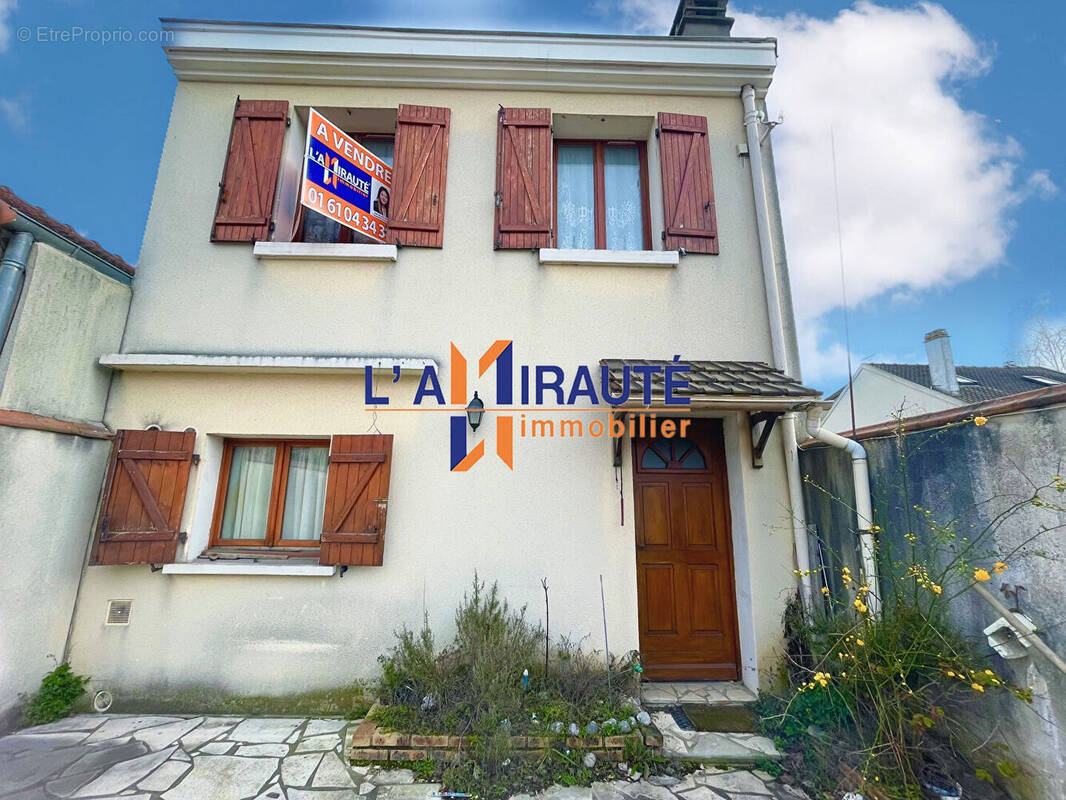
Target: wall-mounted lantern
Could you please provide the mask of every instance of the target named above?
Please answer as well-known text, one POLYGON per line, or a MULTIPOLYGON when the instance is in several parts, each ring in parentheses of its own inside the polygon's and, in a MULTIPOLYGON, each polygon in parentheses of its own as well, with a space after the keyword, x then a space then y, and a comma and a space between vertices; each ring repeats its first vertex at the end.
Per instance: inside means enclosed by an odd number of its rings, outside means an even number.
POLYGON ((480 425, 484 411, 484 403, 479 397, 476 390, 472 399, 466 409, 469 423, 472 431, 476 431, 480 425))

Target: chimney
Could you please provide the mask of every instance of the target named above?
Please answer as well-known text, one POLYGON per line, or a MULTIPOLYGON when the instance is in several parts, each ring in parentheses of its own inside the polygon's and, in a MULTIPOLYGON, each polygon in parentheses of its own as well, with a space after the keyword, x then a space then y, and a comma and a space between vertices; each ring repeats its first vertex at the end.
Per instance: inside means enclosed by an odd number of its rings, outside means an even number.
POLYGON ((729 37, 734 20, 726 15, 727 0, 680 0, 669 35, 679 37, 729 37))
POLYGON ((932 387, 937 390, 958 397, 959 388, 949 336, 945 329, 937 329, 925 335, 925 343, 929 370, 932 387))

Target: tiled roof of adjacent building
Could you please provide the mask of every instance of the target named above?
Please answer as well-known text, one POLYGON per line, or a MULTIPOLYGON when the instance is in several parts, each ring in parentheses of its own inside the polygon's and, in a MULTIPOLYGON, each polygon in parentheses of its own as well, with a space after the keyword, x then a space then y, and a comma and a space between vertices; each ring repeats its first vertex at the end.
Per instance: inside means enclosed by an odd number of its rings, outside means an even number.
MULTIPOLYGON (((1051 385, 1066 384, 1066 374, 1042 367, 1030 366, 977 367, 967 366, 956 366, 956 374, 959 380, 959 399, 966 403, 976 403, 1042 388, 1051 385)), ((932 390, 928 364, 916 364, 870 363, 871 366, 932 390)))
MULTIPOLYGON (((680 376, 689 382, 689 386, 676 394, 689 396, 704 395, 787 397, 818 397, 820 392, 801 384, 763 362, 690 360, 681 362, 688 368, 680 376)), ((668 360, 624 359, 603 359, 600 363, 609 367, 612 392, 620 390, 623 368, 650 365, 662 368, 676 363, 668 360)), ((631 394, 636 395, 643 392, 643 375, 631 369, 631 394)), ((664 388, 664 374, 660 371, 652 376, 653 394, 662 395, 664 388)))
POLYGON ((90 253, 119 270, 133 276, 136 269, 119 256, 106 250, 97 242, 87 238, 78 233, 70 226, 56 220, 41 208, 33 205, 22 199, 6 186, 0 186, 0 202, 5 203, 18 212, 66 239, 78 247, 90 253))

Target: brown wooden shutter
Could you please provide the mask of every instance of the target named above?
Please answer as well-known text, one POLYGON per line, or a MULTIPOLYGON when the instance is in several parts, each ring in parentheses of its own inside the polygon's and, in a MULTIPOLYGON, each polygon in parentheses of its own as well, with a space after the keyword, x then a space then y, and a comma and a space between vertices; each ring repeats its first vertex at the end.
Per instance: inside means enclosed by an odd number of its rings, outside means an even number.
POLYGON ((119 430, 116 436, 103 496, 101 512, 90 564, 102 565, 171 563, 175 560, 181 521, 195 443, 196 433, 152 430, 119 430))
POLYGON ((381 566, 383 559, 393 439, 391 434, 379 435, 334 435, 331 444, 320 554, 320 563, 330 565, 381 566))
POLYGON ((426 106, 400 105, 398 110, 394 156, 393 176, 389 218, 389 240, 405 246, 442 247, 450 121, 450 109, 426 106))
POLYGON ((719 247, 706 117, 659 112, 658 128, 665 226, 664 245, 666 250, 682 249, 687 252, 717 254, 719 247))
POLYGON ((553 195, 551 110, 546 108, 501 108, 498 115, 497 179, 494 245, 496 249, 532 249, 553 246, 553 195))
POLYGON ((268 239, 281 160, 284 136, 288 121, 288 101, 243 100, 238 97, 235 107, 229 143, 211 237, 211 241, 258 241, 268 239))

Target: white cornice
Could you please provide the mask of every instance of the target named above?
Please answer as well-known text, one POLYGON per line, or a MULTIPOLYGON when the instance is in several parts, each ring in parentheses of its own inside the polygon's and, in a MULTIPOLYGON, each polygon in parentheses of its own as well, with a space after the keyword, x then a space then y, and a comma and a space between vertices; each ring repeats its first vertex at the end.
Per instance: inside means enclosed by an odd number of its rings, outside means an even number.
POLYGON ((179 80, 360 86, 506 89, 581 92, 627 92, 698 95, 734 95, 747 83, 761 93, 769 86, 776 62, 776 43, 773 39, 707 38, 578 35, 389 29, 307 25, 215 22, 165 19, 162 23, 168 44, 164 49, 179 80))
POLYGON ((176 372, 283 373, 297 374, 319 372, 336 373, 361 372, 370 367, 375 370, 392 371, 398 367, 401 371, 422 372, 426 366, 436 366, 436 360, 427 357, 393 356, 360 356, 224 355, 137 353, 116 353, 100 356, 99 365, 119 371, 176 372))

